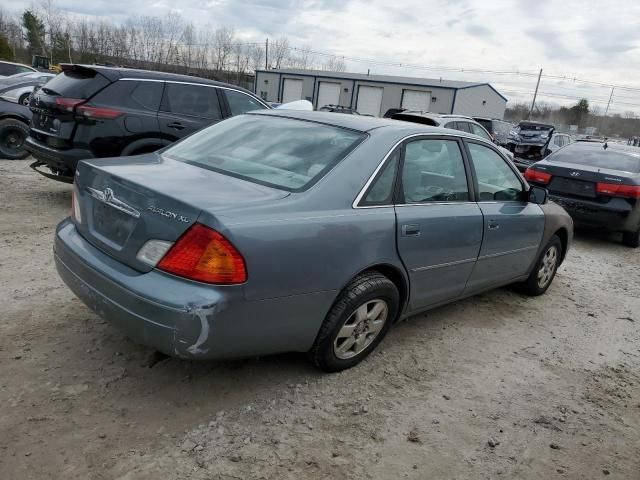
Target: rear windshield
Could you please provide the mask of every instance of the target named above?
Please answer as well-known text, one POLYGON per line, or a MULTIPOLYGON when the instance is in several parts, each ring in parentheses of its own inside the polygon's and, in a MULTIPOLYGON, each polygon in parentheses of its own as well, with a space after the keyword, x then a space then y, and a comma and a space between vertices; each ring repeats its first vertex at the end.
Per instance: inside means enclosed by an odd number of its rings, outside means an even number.
POLYGON ((366 137, 364 133, 316 123, 285 118, 259 115, 240 115, 216 124, 193 135, 165 151, 164 156, 258 183, 291 191, 300 191, 306 189, 321 178, 361 142, 366 137))
POLYGON ((547 160, 551 162, 558 162, 589 166, 599 168, 603 168, 631 173, 640 173, 640 153, 622 151, 609 149, 604 150, 601 143, 595 149, 593 145, 577 143, 566 147, 549 156, 547 160))
POLYGON ((87 99, 107 85, 109 82, 105 77, 90 69, 83 69, 80 71, 65 71, 50 80, 43 89, 44 93, 51 95, 57 95, 71 98, 82 99, 87 99))
POLYGON ((519 125, 520 130, 533 131, 537 131, 541 132, 545 131, 549 131, 554 127, 535 125, 519 125))

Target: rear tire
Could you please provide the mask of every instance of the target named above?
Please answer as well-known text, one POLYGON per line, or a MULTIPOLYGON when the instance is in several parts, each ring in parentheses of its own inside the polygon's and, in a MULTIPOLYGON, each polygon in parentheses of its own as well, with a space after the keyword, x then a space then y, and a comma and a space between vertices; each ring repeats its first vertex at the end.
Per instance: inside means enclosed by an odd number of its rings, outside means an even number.
POLYGON ((626 246, 632 248, 638 248, 640 245, 640 227, 637 231, 633 232, 623 232, 623 238, 622 243, 626 246))
POLYGON ((553 281, 562 257, 562 243, 560 239, 557 235, 553 235, 539 256, 531 273, 526 281, 518 285, 520 291, 525 294, 531 296, 538 296, 545 293, 553 281))
POLYGON ((29 132, 29 128, 27 124, 17 119, 5 119, 0 121, 0 158, 12 160, 17 160, 26 158, 29 154, 24 148, 24 144, 29 132))
POLYGON ((383 339, 398 314, 400 296, 397 288, 393 282, 379 272, 368 272, 356 277, 340 294, 324 321, 313 346, 309 352, 310 358, 317 367, 327 372, 336 372, 355 366, 372 352, 383 339))

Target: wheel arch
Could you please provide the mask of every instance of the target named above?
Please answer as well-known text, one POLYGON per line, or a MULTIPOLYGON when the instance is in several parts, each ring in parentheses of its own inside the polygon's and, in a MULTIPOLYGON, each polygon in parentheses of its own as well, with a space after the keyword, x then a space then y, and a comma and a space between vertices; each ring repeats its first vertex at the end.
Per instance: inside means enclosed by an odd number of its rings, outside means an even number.
POLYGON ((336 300, 339 295, 355 278, 368 272, 376 272, 386 277, 391 281, 392 281, 398 290, 400 298, 398 314, 394 322, 400 318, 404 312, 409 300, 409 281, 402 269, 395 265, 387 263, 380 263, 371 265, 363 269, 348 279, 348 281, 340 288, 339 292, 336 296, 336 300))
POLYGON ((558 236, 561 242, 562 246, 561 259, 561 264, 564 260, 568 249, 569 235, 567 229, 563 227, 561 227, 553 234, 557 236, 558 236))
POLYGON ((160 149, 166 145, 161 138, 144 138, 142 139, 136 140, 127 145, 122 151, 121 154, 123 156, 134 155, 138 154, 147 153, 160 149))
POLYGON ((23 123, 29 128, 30 120, 26 119, 26 118, 16 114, 6 114, 1 116, 0 117, 0 121, 5 120, 15 120, 19 121, 23 123))

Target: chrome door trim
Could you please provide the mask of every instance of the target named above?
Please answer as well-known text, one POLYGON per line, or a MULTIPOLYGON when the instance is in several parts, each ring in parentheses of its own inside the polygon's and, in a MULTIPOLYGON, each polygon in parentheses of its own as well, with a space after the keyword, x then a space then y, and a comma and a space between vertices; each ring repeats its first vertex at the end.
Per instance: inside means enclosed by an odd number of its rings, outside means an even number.
POLYGON ((271 109, 263 100, 256 96, 247 92, 240 90, 224 86, 218 85, 214 85, 192 82, 187 82, 171 80, 147 79, 138 78, 130 77, 125 78, 121 78, 117 81, 130 81, 153 82, 168 83, 177 84, 197 86, 212 88, 217 88, 225 90, 228 90, 243 94, 257 101, 268 109, 271 109))
MULTIPOLYGON (((395 143, 383 158, 356 197, 352 204, 352 208, 356 209, 388 207, 393 205, 384 205, 362 206, 358 205, 361 201, 366 192, 386 162, 389 157, 399 145, 409 139, 417 137, 435 136, 438 137, 450 137, 455 140, 462 138, 478 139, 482 142, 488 143, 479 137, 470 135, 460 135, 466 133, 455 131, 459 133, 454 134, 446 132, 426 132, 410 134, 404 137, 395 143)), ((411 205, 424 205, 421 203, 415 204, 399 204, 394 206, 411 205)), ((455 202, 456 204, 463 203, 475 203, 473 202, 455 202)))
POLYGON ((484 255, 478 257, 478 261, 485 259, 494 258, 506 255, 532 250, 537 250, 539 247, 539 245, 532 245, 525 247, 521 248, 507 251, 484 255))
POLYGON ((412 268, 410 272, 417 272, 435 269, 452 266, 475 262, 476 262, 477 258, 471 258, 455 261, 434 265, 412 268))

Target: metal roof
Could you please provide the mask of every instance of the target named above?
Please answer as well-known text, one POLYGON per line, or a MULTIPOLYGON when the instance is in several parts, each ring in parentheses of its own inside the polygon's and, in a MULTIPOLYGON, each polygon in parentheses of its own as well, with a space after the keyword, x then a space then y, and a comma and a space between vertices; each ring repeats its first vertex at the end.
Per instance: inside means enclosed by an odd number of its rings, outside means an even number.
POLYGON ((409 84, 411 85, 436 87, 457 89, 486 85, 488 83, 478 82, 471 82, 440 79, 431 79, 411 77, 382 75, 369 75, 362 73, 336 72, 317 70, 291 69, 272 69, 270 70, 257 70, 257 72, 313 76, 319 77, 378 82, 409 84))

